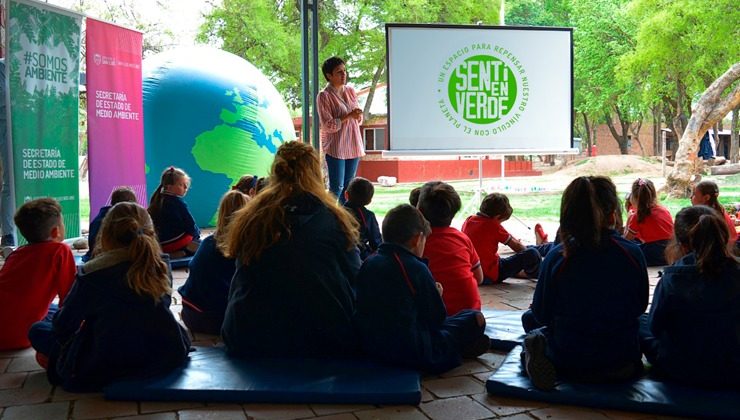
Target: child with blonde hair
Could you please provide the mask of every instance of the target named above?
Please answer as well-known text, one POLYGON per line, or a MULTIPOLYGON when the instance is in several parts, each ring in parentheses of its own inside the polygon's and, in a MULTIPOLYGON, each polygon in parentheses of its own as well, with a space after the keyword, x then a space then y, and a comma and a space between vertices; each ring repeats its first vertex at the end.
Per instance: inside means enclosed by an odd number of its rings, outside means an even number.
POLYGON ((100 254, 82 266, 75 283, 64 304, 51 323, 44 321, 34 324, 31 330, 32 344, 37 351, 49 357, 48 374, 51 384, 60 384, 68 391, 95 391, 116 380, 145 377, 165 373, 185 362, 190 346, 189 337, 170 312, 171 293, 168 266, 162 259, 152 223, 145 209, 135 203, 123 202, 112 207, 103 221, 100 237, 100 254))
POLYGON ((227 306, 229 289, 236 267, 234 258, 226 258, 218 248, 218 244, 227 234, 227 228, 232 219, 234 214, 248 203, 249 196, 236 189, 227 192, 221 199, 218 212, 217 224, 215 232, 204 239, 189 264, 189 274, 185 284, 178 289, 183 301, 182 320, 191 331, 215 335, 219 335, 227 306))
POLYGON ((181 169, 171 166, 162 173, 160 184, 151 196, 148 211, 154 224, 163 252, 169 253, 172 258, 179 258, 189 255, 193 255, 197 249, 200 242, 200 231, 183 198, 190 187, 190 177, 181 169))
POLYGON ((669 210, 658 204, 657 192, 651 180, 644 178, 639 178, 633 182, 629 196, 634 212, 629 214, 624 233, 626 239, 638 242, 648 266, 658 266, 666 264, 665 255, 665 250, 673 234, 673 220, 669 210))
POLYGON ((354 312, 354 295, 352 284, 361 264, 357 247, 359 225, 351 215, 337 204, 336 197, 325 190, 318 153, 309 145, 298 142, 286 142, 279 147, 272 165, 269 182, 244 208, 235 214, 222 248, 226 257, 237 258, 237 268, 231 286, 222 332, 228 353, 239 357, 272 356, 330 357, 351 354, 357 351, 357 342, 352 319, 354 312))

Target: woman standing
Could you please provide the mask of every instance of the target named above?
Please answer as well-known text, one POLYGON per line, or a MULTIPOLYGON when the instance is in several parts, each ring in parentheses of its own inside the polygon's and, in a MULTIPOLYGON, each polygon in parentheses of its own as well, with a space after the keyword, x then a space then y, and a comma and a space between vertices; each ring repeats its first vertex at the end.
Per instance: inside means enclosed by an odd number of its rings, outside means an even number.
POLYGON ((344 204, 344 192, 349 183, 355 176, 360 157, 365 156, 360 127, 362 120, 362 112, 359 108, 355 91, 347 85, 347 73, 344 61, 338 57, 331 57, 322 64, 322 71, 328 83, 324 90, 319 93, 317 99, 317 109, 319 113, 321 133, 322 150, 325 154, 329 175, 330 191, 344 204))
POLYGON ((232 281, 222 333, 228 352, 239 357, 262 356, 287 356, 320 357, 339 356, 353 353, 357 345, 352 324, 354 309, 354 295, 351 284, 361 266, 357 246, 359 227, 353 216, 337 205, 334 197, 326 191, 322 182, 319 156, 311 146, 296 142, 286 142, 278 149, 271 171, 269 185, 235 215, 229 226, 223 249, 226 256, 237 260, 237 269, 232 281))

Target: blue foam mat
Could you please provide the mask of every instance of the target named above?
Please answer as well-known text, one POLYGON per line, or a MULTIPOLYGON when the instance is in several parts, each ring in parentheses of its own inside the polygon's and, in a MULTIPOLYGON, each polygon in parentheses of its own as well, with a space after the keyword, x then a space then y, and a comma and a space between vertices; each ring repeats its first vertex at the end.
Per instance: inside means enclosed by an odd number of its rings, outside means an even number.
POLYGON ((187 365, 163 377, 146 380, 117 382, 104 388, 105 398, 115 400, 227 402, 244 403, 312 403, 355 404, 419 404, 421 400, 420 374, 415 371, 381 365, 370 361, 356 360, 274 359, 241 360, 227 357, 223 349, 219 347, 198 347, 190 355, 190 360, 187 365))
POLYGON ((647 376, 633 382, 617 384, 590 384, 559 382, 554 391, 541 391, 533 387, 528 377, 522 372, 520 359, 521 347, 517 346, 509 353, 501 366, 486 382, 487 393, 494 395, 571 405, 634 411, 646 413, 679 416, 723 418, 740 418, 740 390, 720 390, 697 388, 675 383, 659 381, 647 376))
POLYGON ((486 327, 485 332, 491 339, 491 348, 495 350, 503 351, 507 352, 523 342, 525 333, 522 326, 521 317, 525 311, 519 310, 484 310, 483 313, 486 320, 486 327))

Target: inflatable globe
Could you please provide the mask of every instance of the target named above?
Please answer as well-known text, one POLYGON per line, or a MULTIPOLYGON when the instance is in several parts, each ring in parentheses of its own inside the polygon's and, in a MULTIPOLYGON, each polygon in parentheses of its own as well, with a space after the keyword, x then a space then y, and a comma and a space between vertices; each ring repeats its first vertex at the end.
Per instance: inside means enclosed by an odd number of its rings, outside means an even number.
POLYGON ((295 132, 289 112, 281 96, 267 78, 252 64, 230 53, 208 47, 179 48, 144 60, 143 75, 144 131, 148 190, 150 195, 158 187, 162 171, 170 166, 180 167, 188 173, 193 181, 185 199, 196 221, 201 226, 214 225, 220 197, 244 174, 267 176, 277 148, 284 142, 295 139, 295 132))

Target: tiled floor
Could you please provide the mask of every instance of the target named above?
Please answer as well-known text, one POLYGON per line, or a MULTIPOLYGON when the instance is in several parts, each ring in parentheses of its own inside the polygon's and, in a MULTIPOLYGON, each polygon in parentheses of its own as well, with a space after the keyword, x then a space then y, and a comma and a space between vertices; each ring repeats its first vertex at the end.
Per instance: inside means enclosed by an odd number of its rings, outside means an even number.
MULTIPOLYGON (((33 350, 28 349, 20 351, 0 353, 0 420, 29 419, 99 419, 103 418, 152 420, 239 419, 287 419, 320 418, 327 420, 404 419, 480 419, 504 417, 511 419, 648 419, 656 416, 634 413, 566 406, 553 406, 542 403, 489 396, 485 393, 484 382, 503 360, 503 354, 489 353, 440 376, 427 376, 422 379, 423 402, 418 406, 314 405, 298 405, 246 404, 242 405, 183 403, 115 402, 104 400, 100 394, 71 394, 49 384, 44 373, 35 362, 33 350)), ((495 309, 523 309, 528 306, 536 283, 529 280, 510 279, 504 284, 481 287, 481 297, 485 307, 495 309)), ((181 285, 187 276, 186 270, 176 270, 175 275, 175 287, 181 285)), ((195 337, 197 345, 213 345, 214 337, 195 337)), ((178 315, 181 309, 179 295, 175 294, 173 312, 178 315)), ((650 270, 651 292, 657 280, 657 270, 650 270)))

